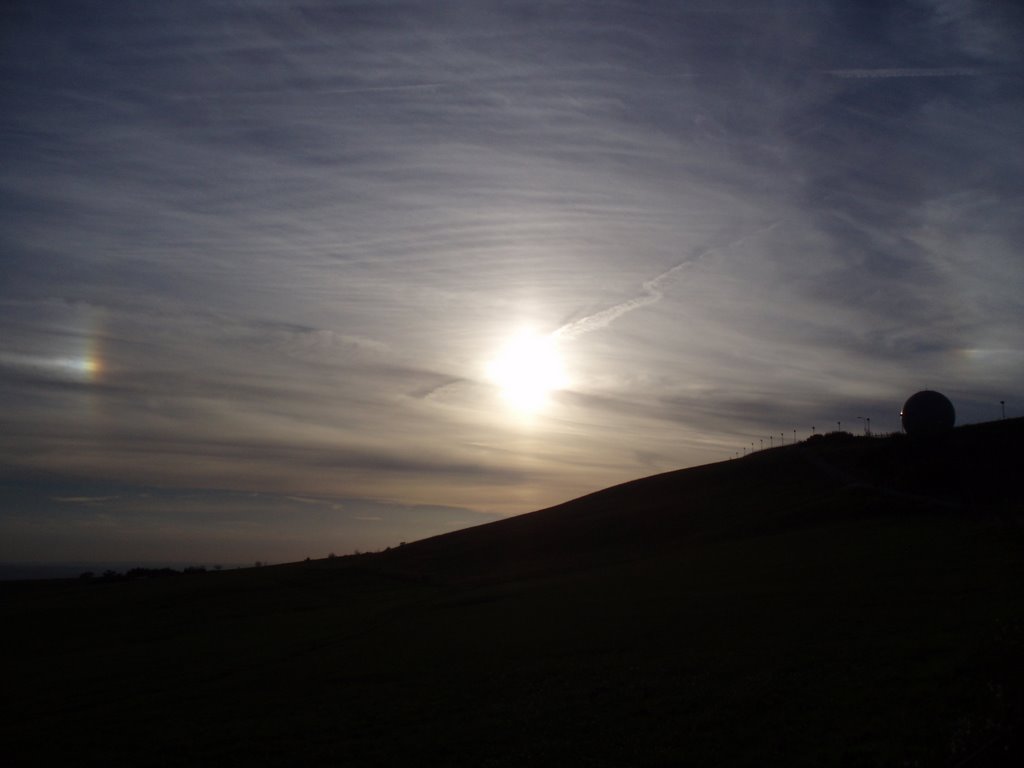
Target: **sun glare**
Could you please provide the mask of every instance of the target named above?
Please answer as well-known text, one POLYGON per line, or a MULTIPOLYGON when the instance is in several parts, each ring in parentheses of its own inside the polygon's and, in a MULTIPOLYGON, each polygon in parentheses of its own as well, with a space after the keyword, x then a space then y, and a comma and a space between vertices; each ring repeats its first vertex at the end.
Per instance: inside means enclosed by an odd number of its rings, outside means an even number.
POLYGON ((498 386, 504 399, 518 411, 529 413, 537 411, 547 403, 551 393, 566 386, 564 367, 554 338, 549 335, 523 333, 509 342, 489 364, 487 372, 489 380, 498 386))

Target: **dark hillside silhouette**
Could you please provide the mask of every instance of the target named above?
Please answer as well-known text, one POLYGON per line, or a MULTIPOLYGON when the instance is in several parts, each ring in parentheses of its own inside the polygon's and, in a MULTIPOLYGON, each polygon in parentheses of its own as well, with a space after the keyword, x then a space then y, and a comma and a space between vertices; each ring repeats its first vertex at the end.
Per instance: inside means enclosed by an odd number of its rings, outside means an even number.
POLYGON ((417 567, 458 579, 489 574, 521 574, 549 568, 562 571, 570 564, 646 556, 696 537, 737 535, 832 523, 849 516, 954 511, 985 515, 1020 510, 1024 499, 1024 481, 1019 479, 1019 444, 1024 432, 1024 418, 964 427, 939 435, 914 438, 904 435, 878 438, 836 433, 793 445, 759 452, 740 460, 680 470, 622 484, 551 508, 424 540, 385 554, 383 562, 417 567))
POLYGON ((1024 724, 1024 493, 1015 473, 1024 420, 962 427, 928 440, 829 435, 726 462, 640 479, 541 511, 370 554, 185 577, 1 583, 0 595, 6 699, 16 706, 0 723, 4 765, 456 765, 475 766, 568 765, 1021 765, 1024 724))

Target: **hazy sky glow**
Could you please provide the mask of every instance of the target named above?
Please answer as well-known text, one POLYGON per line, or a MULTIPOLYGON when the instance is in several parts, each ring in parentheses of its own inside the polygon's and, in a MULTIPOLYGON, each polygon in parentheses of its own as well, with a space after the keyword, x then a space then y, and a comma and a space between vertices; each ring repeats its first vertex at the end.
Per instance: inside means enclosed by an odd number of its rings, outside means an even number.
POLYGON ((925 386, 946 392, 964 423, 1020 414, 1024 376, 1024 11, 1015 3, 922 0, 902 3, 798 2, 282 2, 68 3, 39 0, 0 11, 0 559, 286 560, 389 545, 552 504, 632 477, 724 459, 770 435, 836 427, 894 429, 902 400, 925 386), (539 396, 518 407, 495 379, 494 362, 527 333, 554 356, 539 396))

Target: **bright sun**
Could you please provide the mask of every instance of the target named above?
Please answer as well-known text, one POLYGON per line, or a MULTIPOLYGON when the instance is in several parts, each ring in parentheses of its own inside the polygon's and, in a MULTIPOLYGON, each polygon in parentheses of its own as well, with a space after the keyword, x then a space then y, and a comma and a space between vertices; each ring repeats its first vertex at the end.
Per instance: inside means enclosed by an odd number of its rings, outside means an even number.
POLYGON ((550 393, 564 387, 566 383, 564 368, 555 340, 552 336, 523 333, 511 340, 488 365, 487 374, 489 379, 500 388, 502 395, 509 404, 519 411, 530 413, 539 410, 548 400, 550 393))

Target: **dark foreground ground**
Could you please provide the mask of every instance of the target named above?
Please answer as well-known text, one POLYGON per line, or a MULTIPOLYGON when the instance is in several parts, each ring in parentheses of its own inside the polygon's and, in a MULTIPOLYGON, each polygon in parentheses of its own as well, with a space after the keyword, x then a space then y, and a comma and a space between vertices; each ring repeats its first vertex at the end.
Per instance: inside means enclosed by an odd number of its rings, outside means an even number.
POLYGON ((0 765, 295 765, 648 766, 697 765, 932 766, 1024 765, 1024 495, 1013 473, 1019 471, 1024 422, 1014 420, 959 429, 935 442, 831 436, 733 461, 647 478, 544 511, 370 555, 248 570, 104 583, 0 583, 4 699, 10 712, 0 721, 0 765))

